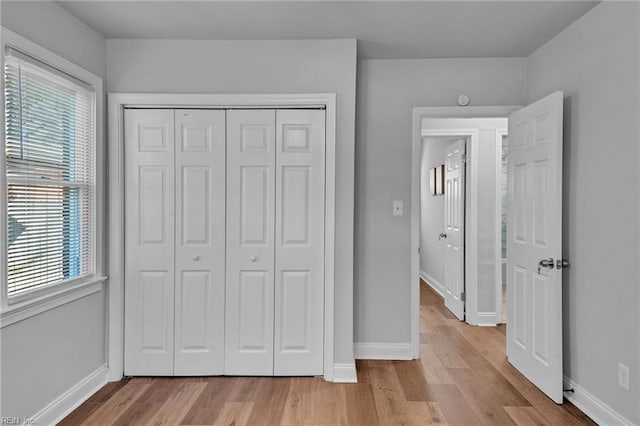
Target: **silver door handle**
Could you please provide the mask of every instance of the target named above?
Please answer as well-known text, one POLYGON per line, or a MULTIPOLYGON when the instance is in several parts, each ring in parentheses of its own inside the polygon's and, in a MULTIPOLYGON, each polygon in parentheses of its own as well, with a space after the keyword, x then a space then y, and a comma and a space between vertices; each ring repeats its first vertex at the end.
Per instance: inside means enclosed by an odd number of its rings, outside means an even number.
POLYGON ((554 269, 555 262, 553 258, 539 260, 537 268, 537 273, 540 274, 542 268, 554 269))
POLYGON ((538 262, 538 266, 547 268, 551 269, 554 268, 555 262, 553 258, 548 258, 550 259, 545 259, 541 260, 538 262))
POLYGON ((255 262, 257 261, 257 257, 255 256, 251 256, 250 259, 251 262, 255 262))
POLYGON ((438 240, 441 240, 443 238, 447 238, 447 234, 445 233, 440 233, 438 237, 438 240))

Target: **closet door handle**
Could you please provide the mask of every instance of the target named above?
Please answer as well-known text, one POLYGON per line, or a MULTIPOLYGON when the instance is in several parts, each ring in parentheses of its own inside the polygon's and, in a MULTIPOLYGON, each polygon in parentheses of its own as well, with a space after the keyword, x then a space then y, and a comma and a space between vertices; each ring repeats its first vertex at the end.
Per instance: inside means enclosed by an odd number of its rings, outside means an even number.
POLYGON ((251 256, 250 259, 251 262, 255 262, 257 261, 257 257, 255 256, 251 256))

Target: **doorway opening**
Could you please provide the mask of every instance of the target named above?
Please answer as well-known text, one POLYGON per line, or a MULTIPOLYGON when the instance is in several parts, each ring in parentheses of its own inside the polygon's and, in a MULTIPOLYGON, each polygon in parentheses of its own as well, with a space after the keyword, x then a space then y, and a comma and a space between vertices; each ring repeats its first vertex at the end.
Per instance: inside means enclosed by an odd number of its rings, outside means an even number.
POLYGON ((446 307, 460 320, 465 320, 465 228, 465 214, 467 177, 466 157, 472 138, 478 134, 474 131, 461 130, 457 135, 455 130, 432 130, 423 128, 420 189, 420 277, 444 298, 446 307))
MULTIPOLYGON (((473 325, 494 326, 502 322, 502 201, 502 146, 508 123, 506 117, 440 118, 426 117, 421 120, 422 152, 422 172, 426 175, 425 169, 434 162, 443 172, 442 180, 446 185, 441 194, 425 197, 425 190, 421 189, 420 258, 420 270, 423 278, 445 297, 445 305, 456 317, 473 325), (431 198, 440 199, 440 204, 431 198)), ((425 186, 431 182, 422 177, 420 185, 425 186)))
MULTIPOLYGON (((465 320, 472 325, 494 325, 502 322, 502 215, 501 167, 496 166, 502 150, 502 135, 507 133, 507 117, 520 106, 497 106, 493 107, 414 107, 413 116, 412 195, 412 205, 411 312, 412 352, 417 357, 419 353, 419 285, 421 273, 420 255, 421 245, 421 196, 423 140, 430 137, 466 139, 465 169, 467 186, 464 197, 464 236, 463 277, 465 305, 465 320), (480 297, 477 286, 467 285, 478 282, 479 277, 484 277, 484 282, 493 287, 480 297), (480 173, 478 166, 484 163, 493 164, 492 173, 480 173), (493 125, 492 145, 487 145, 487 125, 493 125), (490 240, 490 250, 484 243, 479 251, 480 237, 490 240), (491 193, 491 197, 479 197, 480 188, 491 193), (492 226, 479 228, 479 223, 486 223, 488 217, 492 226), (488 120, 489 124, 470 123, 473 120, 488 120), (481 135, 485 145, 480 146, 481 135), (480 215, 484 215, 481 222, 480 215)), ((437 239, 444 230, 432 237, 437 239)), ((446 245, 441 237, 441 244, 446 245)))

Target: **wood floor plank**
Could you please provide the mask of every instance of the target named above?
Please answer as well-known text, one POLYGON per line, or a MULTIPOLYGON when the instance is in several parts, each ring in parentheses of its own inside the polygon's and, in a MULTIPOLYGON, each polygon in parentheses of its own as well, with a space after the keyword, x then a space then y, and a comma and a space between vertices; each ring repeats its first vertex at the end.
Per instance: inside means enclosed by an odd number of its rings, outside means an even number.
POLYGON ((506 406, 505 409, 512 419, 516 422, 518 426, 541 426, 551 424, 533 407, 512 407, 506 406))
POLYGON ((428 384, 454 384, 453 380, 449 375, 447 371, 434 351, 433 346, 429 344, 420 345, 421 350, 420 353, 420 360, 423 366, 424 375, 428 384))
POLYGON ((483 424, 496 425, 515 425, 515 423, 501 405, 494 400, 489 388, 485 388, 483 384, 474 376, 470 369, 447 369, 465 399, 480 419, 483 424))
POLYGON ((472 346, 467 344, 463 345, 459 345, 454 342, 448 340, 448 336, 442 334, 444 329, 445 331, 450 327, 444 326, 438 326, 435 330, 425 333, 427 340, 427 346, 430 346, 443 367, 448 368, 468 368, 468 365, 464 362, 463 354, 468 353, 476 353, 477 351, 472 346))
POLYGON ((393 361, 393 366, 397 375, 403 390, 406 401, 413 401, 434 402, 436 401, 427 384, 422 366, 419 360, 414 360, 412 361, 393 361))
POLYGON ((259 385, 263 379, 258 377, 238 377, 235 384, 226 399, 226 402, 255 402, 258 394, 259 385))
POLYGON ((113 423, 119 417, 121 413, 127 410, 151 385, 149 384, 131 384, 127 383, 91 414, 82 424, 85 425, 101 425, 113 423))
POLYGON ((372 388, 370 383, 358 383, 345 385, 346 424, 357 426, 376 426, 380 424, 377 413, 372 388))
POLYGON ((403 404, 403 413, 400 415, 395 424, 402 425, 414 425, 418 426, 427 425, 447 425, 446 421, 437 403, 431 402, 417 402, 407 402, 403 404))
POLYGON ((409 421, 405 413, 405 401, 402 388, 398 380, 392 365, 390 361, 381 361, 371 366, 369 375, 371 380, 373 394, 380 423, 384 425, 407 422, 409 421))
MULTIPOLYGON (((186 414, 182 420, 183 424, 212 424, 218 418, 226 404, 225 400, 232 390, 238 379, 231 377, 218 377, 207 380, 207 384, 197 400, 186 414)), ((235 405, 227 407, 228 409, 240 407, 235 405)), ((246 403, 237 403, 241 405, 246 403)))
POLYGON ((456 327, 454 330, 458 333, 483 356, 492 360, 498 361, 506 358, 505 350, 506 346, 506 341, 502 337, 502 344, 500 347, 496 347, 493 343, 484 336, 476 332, 476 330, 470 330, 469 327, 456 327))
POLYGON ((198 381, 200 382, 188 382, 181 385, 177 390, 160 408, 150 419, 148 424, 159 425, 178 425, 185 416, 207 385, 206 382, 198 381))
POLYGON ((294 425, 345 424, 347 415, 346 406, 345 384, 332 384, 317 378, 291 378, 287 398, 282 415, 281 425, 294 425))
MULTIPOLYGON (((225 402, 218 417, 213 424, 217 426, 231 426, 229 425, 239 426, 248 425, 249 419, 254 406, 254 402, 225 402)), ((201 423, 187 423, 183 421, 183 424, 203 424, 201 423)))
POLYGON ((129 385, 138 384, 145 384, 148 386, 146 391, 141 394, 139 398, 132 404, 116 419, 115 424, 119 425, 134 424, 147 424, 164 403, 175 393, 182 384, 189 382, 189 378, 163 377, 158 377, 154 378, 134 378, 129 381, 129 385))
POLYGON ((121 381, 113 382, 108 383, 99 390, 92 395, 87 401, 89 403, 103 403, 107 400, 128 383, 129 383, 130 379, 124 377, 121 381))
POLYGON ((429 386, 434 395, 447 422, 452 425, 480 425, 481 422, 467 402, 456 385, 448 384, 434 384, 429 386))
POLYGON ((420 318, 421 322, 427 322, 431 325, 446 325, 446 320, 441 313, 435 306, 429 305, 424 305, 421 310, 420 314, 420 318))
POLYGON ((291 379, 287 378, 277 378, 261 378, 257 385, 255 402, 249 420, 249 424, 254 425, 276 425, 280 423, 282 419, 282 415, 287 397, 291 379))
POLYGON ((360 383, 370 383, 369 374, 369 361, 367 360, 356 360, 357 382, 360 383))
POLYGON ((492 400, 496 403, 505 406, 531 406, 527 399, 522 396, 520 392, 491 365, 487 360, 480 356, 470 356, 465 358, 470 367, 471 372, 486 389, 490 389, 492 400))
POLYGON ((380 361, 371 367, 370 371, 370 375, 373 393, 379 420, 381 425, 422 425, 432 423, 436 420, 440 423, 443 419, 439 411, 435 412, 427 402, 406 401, 401 384, 390 361, 380 361))
POLYGON ((145 425, 148 425, 150 420, 163 405, 158 403, 135 402, 113 422, 113 426, 145 425))

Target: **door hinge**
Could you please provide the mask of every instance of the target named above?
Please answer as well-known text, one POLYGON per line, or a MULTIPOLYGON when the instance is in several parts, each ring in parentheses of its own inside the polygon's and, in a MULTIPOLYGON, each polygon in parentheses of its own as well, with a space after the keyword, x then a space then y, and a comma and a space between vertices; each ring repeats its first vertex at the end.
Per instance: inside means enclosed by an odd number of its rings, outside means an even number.
POLYGON ((466 154, 462 154, 461 156, 461 160, 464 164, 465 162, 466 164, 467 158, 466 154))
POLYGON ((466 302, 466 292, 462 292, 460 298, 462 302, 466 302))

